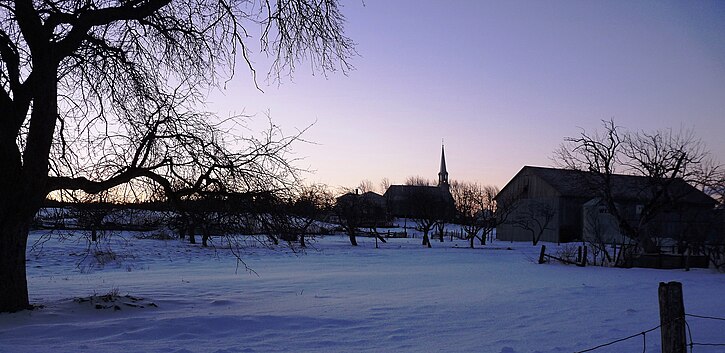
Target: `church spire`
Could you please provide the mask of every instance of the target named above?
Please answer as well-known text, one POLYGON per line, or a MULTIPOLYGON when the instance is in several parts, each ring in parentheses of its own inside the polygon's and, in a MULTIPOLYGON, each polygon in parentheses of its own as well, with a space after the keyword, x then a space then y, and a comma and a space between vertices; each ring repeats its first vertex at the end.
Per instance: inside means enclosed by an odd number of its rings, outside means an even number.
POLYGON ((447 186, 448 184, 448 173, 446 168, 445 155, 444 146, 442 143, 441 155, 440 170, 438 174, 438 186, 447 186))

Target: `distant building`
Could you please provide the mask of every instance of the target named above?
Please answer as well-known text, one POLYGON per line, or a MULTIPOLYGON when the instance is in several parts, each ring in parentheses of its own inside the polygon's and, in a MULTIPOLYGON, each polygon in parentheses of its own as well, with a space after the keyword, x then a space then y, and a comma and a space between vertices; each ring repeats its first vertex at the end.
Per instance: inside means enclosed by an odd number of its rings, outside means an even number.
POLYGON ((360 194, 356 192, 350 192, 336 198, 335 212, 338 218, 344 218, 347 223, 356 227, 382 227, 391 225, 390 218, 387 213, 386 202, 385 198, 381 195, 371 191, 360 194))
MULTIPOLYGON (((527 216, 534 214, 530 209, 535 208, 551 210, 554 214, 541 236, 540 241, 557 242, 568 242, 576 240, 599 240, 605 243, 621 243, 625 240, 614 217, 608 213, 608 208, 602 203, 593 181, 594 174, 579 171, 529 166, 524 166, 499 193, 496 198, 498 204, 501 209, 508 207, 512 210, 506 219, 510 220, 520 218, 523 212, 529 212, 527 216)), ((668 190, 677 196, 678 207, 662 212, 648 224, 646 231, 658 238, 681 239, 686 237, 704 240, 712 237, 712 232, 707 229, 712 220, 715 200, 680 179, 673 181, 668 190)), ((652 198, 653 188, 647 177, 624 175, 612 175, 612 196, 625 219, 637 220, 644 204, 652 198)), ((523 241, 532 241, 531 231, 511 222, 506 222, 497 226, 497 236, 500 240, 523 241)))
POLYGON ((442 146, 441 154, 440 169, 438 175, 438 186, 418 185, 391 185, 387 190, 383 196, 386 200, 388 212, 391 216, 405 218, 437 218, 445 220, 449 220, 453 218, 455 211, 455 206, 453 198, 450 192, 448 174, 446 166, 444 146, 442 146))

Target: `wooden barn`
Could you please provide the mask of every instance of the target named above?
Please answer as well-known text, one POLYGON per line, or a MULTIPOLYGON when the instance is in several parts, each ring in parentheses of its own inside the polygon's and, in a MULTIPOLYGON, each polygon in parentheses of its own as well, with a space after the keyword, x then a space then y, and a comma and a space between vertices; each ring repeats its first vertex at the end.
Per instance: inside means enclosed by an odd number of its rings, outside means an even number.
MULTIPOLYGON (((602 225, 600 236, 604 236, 604 242, 620 243, 625 239, 618 232, 618 227, 599 200, 600 190, 593 174, 579 171, 542 167, 524 166, 499 193, 496 199, 501 210, 509 210, 505 222, 497 227, 497 236, 499 240, 522 241, 532 241, 532 234, 541 233, 540 240, 551 242, 567 242, 584 239, 591 240, 597 230, 592 227, 593 222, 602 225)), ((677 196, 678 206, 663 213, 648 226, 657 238, 682 238, 685 234, 703 239, 712 236, 706 233, 707 224, 712 220, 715 200, 681 180, 674 180, 668 191, 677 196)), ((647 177, 624 175, 612 175, 612 196, 626 218, 637 219, 646 201, 652 197, 653 189, 651 181, 647 177)))

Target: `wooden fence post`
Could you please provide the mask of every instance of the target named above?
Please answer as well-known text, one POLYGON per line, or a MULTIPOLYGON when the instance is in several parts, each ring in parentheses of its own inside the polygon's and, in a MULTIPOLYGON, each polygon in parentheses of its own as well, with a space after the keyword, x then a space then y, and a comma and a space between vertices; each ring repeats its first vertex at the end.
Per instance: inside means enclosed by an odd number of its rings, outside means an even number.
POLYGON ((660 313, 662 353, 686 353, 686 344, 685 315, 681 282, 660 282, 658 292, 660 313))
POLYGON ((580 263, 582 258, 582 247, 580 246, 579 245, 578 250, 577 258, 576 262, 580 263))

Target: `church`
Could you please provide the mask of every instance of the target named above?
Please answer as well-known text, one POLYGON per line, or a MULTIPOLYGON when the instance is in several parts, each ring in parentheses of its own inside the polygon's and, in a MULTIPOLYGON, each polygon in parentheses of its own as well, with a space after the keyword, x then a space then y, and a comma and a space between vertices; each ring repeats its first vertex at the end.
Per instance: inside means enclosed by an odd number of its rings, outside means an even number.
POLYGON ((450 192, 450 187, 448 174, 446 165, 444 145, 441 149, 440 169, 438 175, 438 185, 391 185, 387 190, 383 196, 385 198, 388 212, 390 216, 402 218, 432 218, 444 220, 452 220, 455 213, 455 206, 453 198, 450 192))

